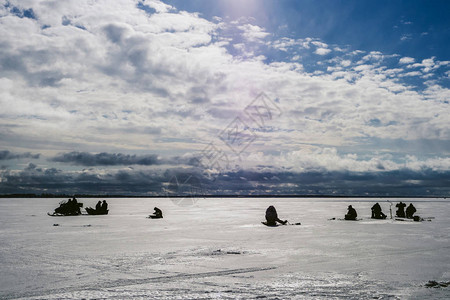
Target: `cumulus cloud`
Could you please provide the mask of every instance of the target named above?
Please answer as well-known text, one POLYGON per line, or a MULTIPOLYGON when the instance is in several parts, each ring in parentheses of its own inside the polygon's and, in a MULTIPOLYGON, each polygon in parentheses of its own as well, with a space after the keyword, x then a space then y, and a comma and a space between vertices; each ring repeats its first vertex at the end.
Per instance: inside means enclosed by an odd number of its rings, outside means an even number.
POLYGON ((325 55, 329 54, 332 50, 325 48, 317 48, 314 53, 318 55, 325 55))
POLYGON ((270 35, 269 33, 264 31, 264 29, 256 25, 246 24, 236 27, 243 31, 243 36, 249 41, 255 42, 263 39, 270 35))
POLYGON ((415 59, 410 57, 402 57, 399 61, 400 64, 410 64, 415 62, 415 59))

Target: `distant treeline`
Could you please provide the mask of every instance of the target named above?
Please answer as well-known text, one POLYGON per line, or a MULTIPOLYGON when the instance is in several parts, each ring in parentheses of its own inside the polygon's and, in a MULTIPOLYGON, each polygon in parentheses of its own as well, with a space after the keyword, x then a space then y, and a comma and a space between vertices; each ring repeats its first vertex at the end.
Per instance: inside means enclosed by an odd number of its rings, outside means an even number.
POLYGON ((35 194, 31 193, 19 194, 0 194, 0 198, 70 198, 74 197, 79 198, 445 198, 445 196, 403 196, 393 195, 389 196, 383 195, 275 195, 265 195, 267 194, 258 195, 184 195, 124 195, 80 194, 35 194))

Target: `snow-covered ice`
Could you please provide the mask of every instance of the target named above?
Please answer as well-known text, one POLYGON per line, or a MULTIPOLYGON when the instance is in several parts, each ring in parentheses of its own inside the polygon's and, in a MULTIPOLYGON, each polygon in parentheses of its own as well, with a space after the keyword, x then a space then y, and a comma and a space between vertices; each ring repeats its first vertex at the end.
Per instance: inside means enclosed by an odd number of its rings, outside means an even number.
MULTIPOLYGON (((161 298, 172 299, 325 299, 450 299, 450 288, 427 288, 423 286, 430 280, 450 282, 450 203, 442 199, 401 199, 408 204, 412 201, 421 217, 436 217, 430 222, 405 222, 369 219, 371 206, 378 201, 389 218, 389 205, 386 199, 319 199, 254 198, 200 199, 193 205, 184 206, 167 198, 130 198, 126 199, 108 199, 110 214, 105 216, 49 217, 46 212, 52 212, 61 199, 0 199, 0 299, 139 299, 161 298), (282 226, 275 228, 263 226, 265 210, 270 205, 275 205, 281 219, 288 219, 291 223, 302 222, 302 226, 282 226), (364 220, 356 222, 327 220, 332 217, 341 218, 345 214, 348 204, 352 204, 364 220), (161 207, 165 219, 154 220, 145 218, 153 212, 153 206, 161 207)), ((98 199, 80 199, 84 206, 94 206, 98 199)))

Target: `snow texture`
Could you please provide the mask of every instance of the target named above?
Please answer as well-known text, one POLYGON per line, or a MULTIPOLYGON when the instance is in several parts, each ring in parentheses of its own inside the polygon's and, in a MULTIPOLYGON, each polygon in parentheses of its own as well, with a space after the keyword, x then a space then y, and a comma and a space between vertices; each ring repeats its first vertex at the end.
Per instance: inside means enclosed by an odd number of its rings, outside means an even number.
MULTIPOLYGON (((197 199, 193 205, 184 206, 167 198, 108 199, 110 214, 105 216, 49 217, 46 212, 52 212, 62 199, 0 199, 0 299, 272 299, 450 299, 450 287, 428 288, 424 285, 431 280, 447 283, 450 279, 450 207, 446 199, 401 199, 408 204, 412 201, 421 217, 435 217, 431 221, 409 222, 370 219, 370 207, 378 201, 389 218, 389 203, 384 199, 285 199, 275 198, 253 199, 238 198, 228 199, 197 199), (287 219, 291 223, 302 222, 300 226, 281 226, 273 228, 262 225, 266 208, 270 205, 275 206, 281 219, 287 219), (356 209, 361 221, 327 220, 343 217, 350 203, 356 209), (163 210, 164 219, 153 220, 146 218, 156 205, 163 210)), ((79 199, 85 206, 94 206, 99 199, 79 199)))

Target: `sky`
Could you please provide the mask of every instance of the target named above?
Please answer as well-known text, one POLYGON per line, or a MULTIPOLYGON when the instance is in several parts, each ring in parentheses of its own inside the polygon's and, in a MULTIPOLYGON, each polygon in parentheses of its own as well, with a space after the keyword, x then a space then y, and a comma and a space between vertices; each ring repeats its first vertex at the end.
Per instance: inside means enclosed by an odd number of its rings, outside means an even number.
POLYGON ((292 1, 246 0, 142 1, 120 0, 0 1, 0 194, 25 193, 48 194, 102 194, 149 196, 208 194, 248 195, 450 196, 450 26, 448 1, 292 1))

